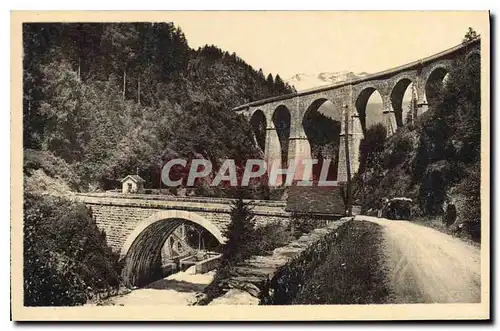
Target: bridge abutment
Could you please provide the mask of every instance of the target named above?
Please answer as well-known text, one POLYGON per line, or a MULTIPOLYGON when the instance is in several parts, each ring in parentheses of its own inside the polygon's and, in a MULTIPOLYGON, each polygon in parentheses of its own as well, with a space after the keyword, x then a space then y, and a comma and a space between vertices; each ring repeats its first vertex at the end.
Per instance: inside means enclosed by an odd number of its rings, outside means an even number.
POLYGON ((415 110, 414 118, 416 119, 417 118, 428 110, 428 103, 426 98, 425 87, 426 84, 425 79, 421 76, 423 75, 418 75, 416 81, 416 90, 417 106, 415 110))

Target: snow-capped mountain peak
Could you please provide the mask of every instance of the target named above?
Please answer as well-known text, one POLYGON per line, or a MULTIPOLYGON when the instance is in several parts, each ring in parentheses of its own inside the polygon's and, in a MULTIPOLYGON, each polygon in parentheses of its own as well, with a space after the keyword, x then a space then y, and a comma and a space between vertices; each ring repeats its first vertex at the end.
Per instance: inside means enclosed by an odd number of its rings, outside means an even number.
POLYGON ((287 79, 285 81, 291 85, 295 86, 298 91, 304 90, 320 86, 334 84, 339 82, 351 80, 368 75, 367 72, 355 73, 348 71, 341 71, 339 72, 323 72, 316 74, 312 74, 298 73, 287 79))

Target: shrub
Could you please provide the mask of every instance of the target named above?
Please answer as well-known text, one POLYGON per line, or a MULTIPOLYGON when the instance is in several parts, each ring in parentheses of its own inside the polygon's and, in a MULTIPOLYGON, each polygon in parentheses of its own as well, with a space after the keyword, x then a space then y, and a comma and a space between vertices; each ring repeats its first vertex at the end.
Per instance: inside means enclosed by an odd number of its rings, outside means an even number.
POLYGON ((41 169, 50 177, 61 179, 71 188, 77 190, 80 188, 81 184, 80 180, 73 167, 60 158, 48 151, 41 151, 29 149, 25 149, 23 157, 24 157, 23 172, 25 176, 31 175, 36 170, 41 169))
POLYGON ((269 223, 263 226, 258 227, 254 230, 256 234, 254 237, 258 245, 254 246, 258 249, 253 253, 256 255, 271 255, 273 250, 276 248, 284 246, 290 242, 293 238, 291 233, 288 227, 280 222, 272 222, 274 223, 269 223))
POLYGON ((231 269, 235 264, 244 260, 252 255, 256 250, 255 230, 254 232, 255 221, 251 211, 250 204, 243 201, 243 194, 240 190, 240 197, 233 202, 231 206, 231 221, 225 234, 227 241, 223 248, 223 255, 221 261, 213 280, 204 290, 206 297, 200 304, 205 304, 209 302, 214 298, 219 296, 223 293, 225 286, 224 282, 229 277, 231 269))
POLYGON ((367 169, 373 168, 377 166, 377 162, 381 154, 384 150, 384 146, 386 139, 387 135, 387 131, 385 127, 381 124, 377 124, 367 129, 360 143, 359 150, 359 157, 360 161, 358 173, 363 174, 367 169))
POLYGON ((391 149, 391 153, 387 154, 385 165, 387 169, 393 169, 397 166, 401 164, 407 159, 409 154, 413 148, 413 143, 412 145, 411 137, 407 134, 401 132, 395 136, 392 142, 394 147, 391 149))
POLYGON ((480 188, 481 178, 480 167, 480 163, 478 162, 467 170, 467 175, 454 190, 456 195, 457 194, 463 195, 465 199, 464 203, 457 216, 459 221, 463 223, 462 231, 474 241, 480 241, 481 225, 481 211, 480 188))
POLYGON ((267 187, 267 192, 265 192, 268 196, 267 198, 263 196, 263 199, 276 200, 282 200, 284 193, 285 195, 286 187, 282 186, 283 187, 275 187, 271 188, 267 187))
POLYGON ((296 238, 300 237, 302 235, 310 232, 316 228, 318 224, 318 220, 314 218, 314 216, 310 214, 298 214, 294 213, 291 217, 291 225, 293 233, 296 238))
POLYGON ((213 191, 211 188, 211 187, 204 183, 197 185, 194 189, 194 193, 196 196, 207 197, 213 197, 215 196, 213 191))
POLYGON ((105 235, 97 227, 90 211, 83 205, 60 198, 25 194, 24 201, 24 267, 23 271, 24 289, 24 306, 69 306, 83 304, 93 293, 105 291, 119 287, 120 283, 118 258, 106 244, 105 235))

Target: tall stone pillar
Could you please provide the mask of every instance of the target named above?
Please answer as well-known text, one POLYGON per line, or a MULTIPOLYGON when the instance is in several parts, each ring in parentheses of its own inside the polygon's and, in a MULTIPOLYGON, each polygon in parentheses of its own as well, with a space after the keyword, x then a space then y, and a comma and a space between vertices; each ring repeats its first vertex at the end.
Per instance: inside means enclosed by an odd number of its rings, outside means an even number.
POLYGON ((312 179, 312 168, 304 177, 304 172, 306 171, 305 166, 303 160, 311 160, 311 154, 310 145, 307 137, 303 136, 291 136, 289 139, 289 146, 288 165, 292 164, 293 161, 296 166, 294 177, 294 181, 300 181, 304 179, 308 180, 312 179))
POLYGON ((304 179, 312 179, 312 170, 304 178, 304 172, 305 168, 302 160, 311 160, 311 150, 309 141, 305 133, 302 122, 305 111, 302 106, 300 98, 296 98, 294 108, 290 110, 291 115, 290 132, 288 150, 288 165, 295 163, 296 167, 294 177, 294 181, 300 181, 304 179))
MULTIPOLYGON (((349 111, 349 122, 348 143, 351 178, 359 170, 359 148, 361 140, 363 137, 363 133, 359 116, 355 109, 354 103, 343 109, 342 119, 345 119, 345 111, 349 111)), ((337 180, 339 182, 347 182, 347 168, 345 148, 345 142, 346 136, 345 131, 345 120, 342 121, 340 136, 339 155, 338 173, 337 180)))
MULTIPOLYGON (((282 168, 281 155, 281 147, 278 135, 276 130, 272 121, 267 121, 266 135, 265 150, 264 154, 268 169, 267 170, 268 176, 270 173, 272 165, 273 166, 282 168)), ((278 180, 276 182, 277 186, 281 185, 282 181, 281 180, 281 176, 278 176, 278 180)))
POLYGON ((418 118, 421 114, 425 113, 428 109, 428 103, 426 98, 425 87, 426 83, 424 79, 421 75, 418 75, 416 81, 416 92, 417 106, 414 114, 414 119, 418 118))
POLYGON ((363 137, 363 133, 360 119, 358 114, 359 113, 355 112, 351 117, 351 128, 350 133, 351 141, 350 139, 351 144, 349 147, 352 151, 351 162, 351 172, 353 175, 358 171, 360 162, 359 157, 359 149, 361 141, 363 137))

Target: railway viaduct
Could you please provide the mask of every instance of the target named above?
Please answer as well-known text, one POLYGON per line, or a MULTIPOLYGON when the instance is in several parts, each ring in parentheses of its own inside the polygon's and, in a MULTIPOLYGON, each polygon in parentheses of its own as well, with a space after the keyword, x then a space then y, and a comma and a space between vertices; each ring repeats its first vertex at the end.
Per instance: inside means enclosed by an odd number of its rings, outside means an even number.
POLYGON ((346 181, 346 158, 344 146, 345 132, 344 112, 348 112, 349 124, 349 146, 351 173, 355 173, 359 165, 359 145, 366 128, 366 108, 369 97, 376 91, 381 95, 383 110, 383 122, 389 135, 406 123, 402 107, 404 93, 412 82, 414 89, 413 97, 416 102, 412 116, 414 120, 432 106, 435 99, 436 85, 441 83, 457 59, 480 54, 480 38, 467 43, 462 44, 425 58, 400 66, 360 78, 280 96, 252 102, 237 107, 232 110, 245 115, 251 121, 254 128, 259 125, 265 129, 265 143, 260 146, 268 163, 279 164, 293 160, 311 159, 311 146, 305 129, 304 122, 309 113, 318 109, 324 103, 329 101, 333 104, 334 112, 328 116, 335 121, 340 122, 340 130, 337 181, 346 181), (284 149, 283 144, 288 145, 284 149))

